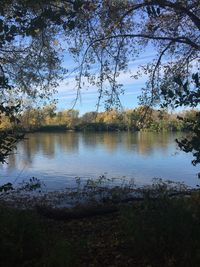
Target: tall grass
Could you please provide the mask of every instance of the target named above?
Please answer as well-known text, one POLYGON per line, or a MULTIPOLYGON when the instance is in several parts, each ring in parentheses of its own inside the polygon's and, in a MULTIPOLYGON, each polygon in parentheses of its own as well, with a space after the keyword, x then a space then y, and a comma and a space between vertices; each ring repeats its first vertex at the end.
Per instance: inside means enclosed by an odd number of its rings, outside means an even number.
POLYGON ((200 266, 200 193, 194 193, 190 198, 183 197, 169 198, 168 196, 161 194, 156 200, 147 198, 140 204, 125 209, 122 213, 122 224, 127 253, 137 261, 142 266, 161 267, 170 266, 175 267, 179 266, 184 267, 193 267, 200 266))
POLYGON ((57 232, 52 231, 52 227, 48 228, 48 222, 43 222, 39 216, 32 211, 11 209, 0 207, 0 266, 5 267, 29 267, 58 267, 75 266, 75 252, 72 245, 57 232))

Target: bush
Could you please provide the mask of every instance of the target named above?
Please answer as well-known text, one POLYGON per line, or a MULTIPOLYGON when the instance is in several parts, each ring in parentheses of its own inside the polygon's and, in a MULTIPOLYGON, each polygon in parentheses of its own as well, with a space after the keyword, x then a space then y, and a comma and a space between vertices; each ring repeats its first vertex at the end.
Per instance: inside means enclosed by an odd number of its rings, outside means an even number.
POLYGON ((43 222, 39 216, 31 211, 9 209, 0 207, 0 266, 5 267, 26 267, 24 266, 39 267, 43 266, 48 267, 56 267, 75 266, 75 255, 73 250, 73 246, 58 233, 49 230, 48 221, 43 222))
POLYGON ((200 229, 199 225, 200 221, 200 197, 199 193, 195 193, 191 198, 182 197, 171 199, 165 195, 160 197, 156 200, 147 198, 143 203, 135 207, 130 207, 123 211, 123 227, 125 230, 125 238, 127 245, 127 250, 130 255, 145 266, 188 266, 200 266, 200 229))

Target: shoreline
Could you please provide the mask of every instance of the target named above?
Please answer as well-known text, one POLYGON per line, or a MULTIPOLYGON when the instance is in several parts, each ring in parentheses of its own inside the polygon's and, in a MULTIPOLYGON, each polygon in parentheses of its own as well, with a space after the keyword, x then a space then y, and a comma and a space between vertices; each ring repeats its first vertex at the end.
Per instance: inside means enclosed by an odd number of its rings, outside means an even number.
MULTIPOLYGON (((55 132, 99 132, 126 132, 130 132, 134 133, 139 132, 149 132, 160 133, 164 132, 169 133, 173 133, 180 132, 187 133, 191 132, 187 129, 157 129, 143 128, 139 129, 133 128, 135 129, 128 128, 125 126, 121 128, 115 127, 110 126, 105 124, 103 127, 93 127, 94 123, 90 123, 92 124, 89 124, 84 127, 80 127, 78 126, 74 128, 68 128, 67 126, 63 125, 47 125, 32 129, 27 129, 19 127, 11 129, 0 129, 0 131, 5 131, 12 134, 13 132, 22 134, 40 132, 48 132, 46 133, 55 132)), ((100 126, 103 124, 99 124, 100 126)))

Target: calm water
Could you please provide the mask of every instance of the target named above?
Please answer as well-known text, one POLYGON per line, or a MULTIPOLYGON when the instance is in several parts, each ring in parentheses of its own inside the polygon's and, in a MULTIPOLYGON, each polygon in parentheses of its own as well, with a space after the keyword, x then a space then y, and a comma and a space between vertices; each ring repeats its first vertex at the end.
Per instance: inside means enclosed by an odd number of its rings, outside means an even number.
POLYGON ((40 133, 28 134, 26 140, 18 144, 16 153, 9 157, 9 164, 0 166, 0 183, 2 184, 9 181, 17 183, 23 180, 28 179, 33 176, 43 180, 49 189, 61 189, 73 183, 75 177, 88 178, 96 178, 104 174, 108 177, 121 177, 134 178, 136 183, 140 185, 150 183, 152 178, 159 177, 176 181, 182 181, 189 185, 195 186, 200 183, 196 176, 199 171, 199 167, 192 166, 191 161, 191 155, 177 150, 175 140, 177 134, 160 133, 80 133, 69 132, 65 133, 40 133))

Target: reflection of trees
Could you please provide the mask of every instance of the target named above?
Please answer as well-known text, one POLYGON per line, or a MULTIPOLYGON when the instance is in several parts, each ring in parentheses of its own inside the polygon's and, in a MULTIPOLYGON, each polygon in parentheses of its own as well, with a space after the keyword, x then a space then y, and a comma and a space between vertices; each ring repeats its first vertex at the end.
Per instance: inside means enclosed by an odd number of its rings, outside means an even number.
POLYGON ((68 133, 61 133, 55 134, 55 144, 58 149, 73 152, 78 151, 79 145, 79 138, 80 138, 78 133, 70 132, 66 132, 68 133))
POLYGON ((173 136, 166 132, 159 133, 149 132, 137 132, 131 133, 133 132, 124 133, 126 132, 114 133, 105 132, 101 133, 88 133, 83 133, 83 141, 84 145, 88 147, 93 148, 98 145, 102 144, 106 149, 113 152, 120 147, 129 152, 137 151, 139 154, 144 155, 151 154, 153 150, 159 149, 166 150, 168 144, 174 140, 173 136))
POLYGON ((132 133, 133 132, 128 132, 124 137, 123 144, 124 142, 124 148, 125 146, 126 150, 131 151, 135 150, 135 149, 138 144, 138 132, 132 133))
POLYGON ((63 150, 68 151, 77 151, 78 148, 79 136, 78 134, 72 132, 69 132, 65 133, 37 133, 29 134, 27 135, 25 140, 18 144, 18 147, 17 154, 11 154, 8 161, 9 163, 9 169, 13 169, 16 168, 17 161, 17 157, 20 157, 21 164, 28 167, 28 166, 32 165, 34 158, 36 158, 39 154, 44 155, 49 158, 54 158, 55 155, 57 151, 59 151, 58 152, 63 150))
POLYGON ((41 144, 41 139, 39 135, 37 134, 28 134, 27 136, 26 134, 26 139, 24 143, 22 143, 22 145, 21 150, 24 151, 24 154, 28 155, 28 158, 32 158, 30 157, 33 156, 39 151, 41 144))
POLYGON ((138 132, 137 139, 137 150, 139 154, 143 155, 147 155, 152 153, 152 150, 156 150, 157 149, 162 148, 162 150, 166 150, 170 140, 169 135, 169 133, 164 132, 157 134, 159 133, 147 132, 138 132))
POLYGON ((108 150, 112 152, 116 150, 119 145, 121 141, 121 135, 117 133, 112 133, 114 134, 109 133, 105 133, 104 138, 104 144, 108 150))
MULTIPOLYGON (((40 151, 45 155, 50 158, 53 158, 55 153, 55 144, 56 140, 55 135, 50 133, 50 134, 41 133, 39 136, 39 138, 37 137, 37 141, 39 139, 40 151)), ((32 141, 31 139, 30 141, 32 141)), ((37 152, 39 152, 38 150, 37 152)))
POLYGON ((107 133, 109 132, 95 133, 89 132, 87 133, 83 133, 83 144, 88 147, 93 148, 98 145, 102 144, 107 149, 110 151, 115 151, 119 143, 119 134, 117 133, 107 133))
POLYGON ((17 164, 21 164, 27 167, 31 166, 35 158, 41 155, 46 157, 53 158, 60 153, 62 156, 62 152, 77 152, 79 148, 79 144, 82 143, 83 149, 87 154, 87 149, 95 150, 97 146, 102 147, 110 152, 115 153, 116 150, 121 149, 129 153, 134 153, 144 155, 150 155, 154 151, 161 149, 162 151, 166 150, 169 144, 175 139, 174 135, 170 134, 166 132, 161 133, 145 132, 138 132, 134 133, 128 132, 116 132, 108 133, 110 132, 92 133, 93 132, 83 133, 68 132, 64 133, 35 133, 27 135, 27 139, 19 143, 18 146, 17 154, 13 153, 9 158, 9 163, 8 168, 12 169, 16 168, 17 164))
MULTIPOLYGON (((26 139, 20 143, 19 144, 17 149, 18 155, 17 153, 16 158, 21 155, 22 155, 22 164, 27 167, 32 165, 33 160, 34 156, 38 149, 38 144, 35 140, 35 146, 31 143, 29 137, 26 136, 26 139), (33 150, 34 148, 34 152, 33 150)), ((13 166, 13 168, 16 167, 18 166, 13 166)), ((10 160, 9 163, 10 165, 10 160)))
POLYGON ((8 167, 7 165, 7 170, 13 170, 15 168, 16 164, 16 158, 15 151, 8 156, 8 160, 7 160, 9 163, 8 167))
POLYGON ((28 138, 27 142, 29 143, 29 151, 27 151, 33 155, 40 153, 48 157, 53 158, 55 154, 55 150, 67 150, 72 151, 77 150, 78 146, 78 136, 76 133, 70 132, 66 132, 68 133, 36 133, 29 135, 28 134, 28 138))

